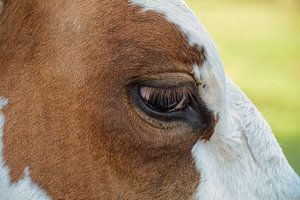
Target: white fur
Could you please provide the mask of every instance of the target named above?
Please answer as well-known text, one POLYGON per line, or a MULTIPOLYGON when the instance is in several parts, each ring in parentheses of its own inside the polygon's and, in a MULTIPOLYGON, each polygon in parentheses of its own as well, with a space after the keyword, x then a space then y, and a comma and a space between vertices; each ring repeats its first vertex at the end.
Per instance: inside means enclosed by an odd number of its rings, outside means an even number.
POLYGON ((5 120, 4 116, 1 112, 1 110, 8 102, 4 99, 0 97, 0 200, 50 200, 50 199, 36 184, 32 183, 32 181, 29 175, 29 170, 27 167, 24 171, 24 177, 16 183, 12 183, 9 176, 9 170, 7 166, 6 167, 4 163, 3 152, 3 142, 2 142, 4 131, 4 124, 5 120))
POLYGON ((289 165, 268 124, 252 103, 234 83, 229 78, 224 75, 223 66, 216 47, 208 34, 197 18, 182 0, 131 0, 132 3, 141 7, 143 11, 151 10, 163 14, 167 20, 177 25, 189 39, 190 44, 197 44, 205 48, 207 60, 203 66, 194 66, 195 78, 200 83, 199 93, 209 107, 219 118, 214 134, 209 141, 199 141, 194 147, 192 152, 198 169, 201 175, 201 180, 195 195, 195 199, 206 200, 241 200, 245 199, 250 200, 295 200, 300 199, 300 179, 289 165), (206 84, 205 88, 200 86, 206 84))

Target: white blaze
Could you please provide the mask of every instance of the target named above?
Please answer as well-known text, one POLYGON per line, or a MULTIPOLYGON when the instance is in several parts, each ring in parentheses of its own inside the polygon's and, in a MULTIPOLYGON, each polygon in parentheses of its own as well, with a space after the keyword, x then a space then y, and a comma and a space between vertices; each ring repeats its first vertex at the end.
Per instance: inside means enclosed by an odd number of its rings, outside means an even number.
POLYGON ((194 66, 195 78, 206 85, 208 87, 203 88, 199 88, 199 93, 210 109, 220 117, 213 136, 209 141, 199 141, 194 147, 192 152, 198 169, 201 175, 200 183, 194 197, 201 200, 214 200, 218 199, 229 200, 295 200, 300 199, 300 179, 289 165, 268 124, 256 108, 251 102, 243 93, 229 78, 224 75, 223 66, 216 47, 208 34, 197 18, 182 0, 130 0, 133 4, 141 7, 143 11, 155 11, 164 15, 169 22, 176 24, 187 37, 191 45, 197 44, 205 49, 207 59, 203 66, 194 66))
POLYGON ((24 177, 16 183, 12 183, 9 174, 9 170, 7 166, 5 166, 3 152, 3 143, 4 125, 5 119, 3 114, 1 111, 2 108, 8 103, 7 100, 0 97, 0 198, 2 200, 50 200, 50 199, 36 184, 32 183, 32 181, 29 175, 29 171, 27 167, 24 171, 24 177))

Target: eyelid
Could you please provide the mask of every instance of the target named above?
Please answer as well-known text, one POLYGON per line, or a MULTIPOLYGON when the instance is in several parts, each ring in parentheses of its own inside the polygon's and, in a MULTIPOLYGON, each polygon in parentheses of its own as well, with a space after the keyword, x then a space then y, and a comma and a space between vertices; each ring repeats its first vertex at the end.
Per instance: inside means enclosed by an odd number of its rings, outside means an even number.
POLYGON ((131 86, 135 86, 139 85, 140 86, 146 86, 158 88, 175 88, 188 85, 191 86, 197 86, 197 83, 193 75, 185 73, 179 73, 181 72, 176 73, 170 72, 172 73, 164 73, 156 74, 148 75, 150 74, 139 76, 134 77, 128 81, 126 85, 131 86))

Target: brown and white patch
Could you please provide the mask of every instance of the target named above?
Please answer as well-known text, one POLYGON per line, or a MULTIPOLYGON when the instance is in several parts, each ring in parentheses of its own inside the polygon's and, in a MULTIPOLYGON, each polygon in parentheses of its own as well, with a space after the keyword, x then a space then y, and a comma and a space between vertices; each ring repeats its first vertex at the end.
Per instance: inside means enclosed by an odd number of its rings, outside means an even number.
POLYGON ((152 11, 146 12, 124 0, 112 1, 42 1, 9 1, 5 5, 0 22, 0 59, 1 63, 0 86, 0 94, 10 99, 10 105, 4 109, 6 119, 4 141, 4 158, 13 181, 18 181, 23 175, 24 168, 29 167, 32 180, 42 186, 53 199, 139 199, 191 199, 200 179, 191 153, 193 146, 202 135, 193 133, 193 129, 185 123, 176 124, 176 128, 166 129, 152 125, 135 113, 128 96, 127 85, 135 80, 150 76, 156 80, 164 78, 165 82, 173 84, 193 79, 193 64, 203 65, 204 53, 201 46, 189 44, 185 34, 174 24, 167 21, 163 15, 152 11), (175 75, 177 79, 170 79, 170 74, 175 75), (69 16, 74 16, 74 24, 69 16))
POLYGON ((300 179, 288 163, 268 124, 248 98, 243 93, 229 78, 224 75, 223 68, 220 58, 214 44, 199 21, 192 12, 187 7, 183 1, 179 0, 158 0, 154 1, 132 0, 134 4, 142 6, 145 11, 152 10, 164 14, 169 21, 177 25, 188 37, 190 45, 197 45, 204 48, 206 60, 202 66, 195 64, 194 69, 195 78, 199 84, 199 93, 201 97, 210 109, 218 115, 219 119, 213 135, 209 141, 200 140, 193 148, 193 153, 197 167, 201 176, 200 184, 195 192, 195 199, 207 200, 220 199, 229 200, 248 199, 255 200, 259 199, 263 200, 270 199, 278 200, 289 199, 300 199, 300 179))
POLYGON ((38 186, 33 183, 29 175, 29 170, 28 168, 24 169, 24 175, 22 179, 15 183, 12 183, 9 174, 9 168, 5 165, 3 155, 3 135, 4 125, 5 119, 2 112, 1 111, 3 107, 7 105, 8 101, 0 96, 0 195, 1 199, 10 200, 22 199, 25 200, 47 200, 51 199, 47 196, 45 192, 41 190, 38 186))
POLYGON ((298 177, 288 164, 268 125, 253 105, 233 83, 224 74, 222 64, 216 48, 206 31, 182 0, 135 0, 71 1, 63 0, 45 1, 31 0, 19 1, 13 0, 6 3, 0 19, 0 94, 10 99, 10 104, 3 109, 6 119, 4 130, 4 160, 9 169, 13 182, 22 179, 24 168, 29 167, 32 180, 46 190, 53 199, 188 199, 194 198, 203 200, 222 199, 226 200, 253 199, 298 199, 300 182, 298 177), (219 120, 209 141, 200 140, 203 135, 183 120, 169 126, 146 115, 132 101, 132 97, 128 91, 133 83, 148 81, 170 86, 191 82, 198 85, 198 93, 207 109, 217 115, 219 120))

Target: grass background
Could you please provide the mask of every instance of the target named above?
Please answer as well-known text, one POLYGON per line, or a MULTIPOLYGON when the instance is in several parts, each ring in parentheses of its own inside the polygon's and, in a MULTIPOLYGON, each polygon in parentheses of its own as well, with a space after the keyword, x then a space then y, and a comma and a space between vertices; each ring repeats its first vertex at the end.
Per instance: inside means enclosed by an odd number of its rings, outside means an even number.
POLYGON ((277 138, 289 161, 296 171, 300 174, 300 0, 187 0, 187 2, 195 12, 211 34, 219 49, 225 67, 225 71, 230 75, 245 92, 263 114, 271 125, 277 138))

